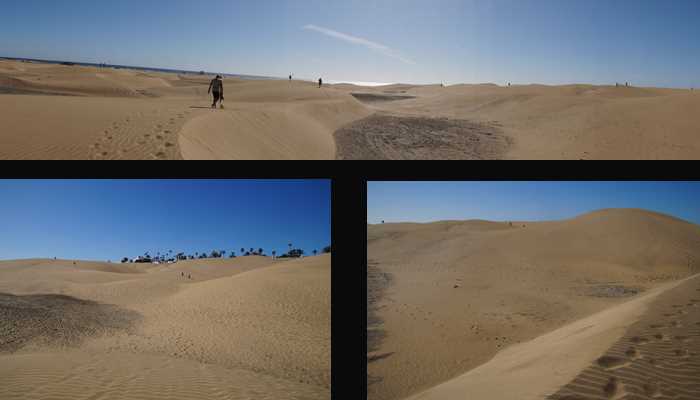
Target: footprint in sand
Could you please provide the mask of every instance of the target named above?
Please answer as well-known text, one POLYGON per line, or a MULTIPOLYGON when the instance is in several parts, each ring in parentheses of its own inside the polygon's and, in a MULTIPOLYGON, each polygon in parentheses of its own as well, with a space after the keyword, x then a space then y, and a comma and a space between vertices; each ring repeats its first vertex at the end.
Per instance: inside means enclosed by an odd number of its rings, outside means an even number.
POLYGON ((689 353, 688 350, 684 349, 678 349, 674 351, 674 355, 680 358, 687 358, 689 357, 689 353))
POLYGON ((169 130, 165 130, 164 133, 166 134, 168 134, 173 133, 169 130))
POLYGON ((154 157, 158 159, 164 159, 166 158, 166 154, 163 152, 159 152, 155 154, 154 157))
POLYGON ((642 337, 636 336, 630 339, 631 342, 633 343, 642 345, 647 343, 650 341, 647 339, 642 337))
POLYGON ((671 322, 671 326, 675 328, 682 327, 682 324, 678 321, 675 320, 671 322))
POLYGON ((626 395, 623 385, 619 381, 616 377, 610 377, 608 381, 602 388, 602 390, 605 396, 610 399, 618 399, 626 395))
POLYGON ((150 138, 151 136, 151 134, 144 134, 145 139, 146 138, 150 138))
POLYGON ((164 137, 162 135, 158 135, 155 137, 159 140, 164 140, 164 137))
POLYGON ((651 397, 659 397, 661 394, 659 388, 657 384, 653 382, 647 382, 649 383, 645 383, 642 387, 646 396, 651 397))
POLYGON ((640 356, 639 352, 634 347, 630 347, 625 353, 625 355, 631 359, 638 359, 640 356))
POLYGON ((165 145, 166 149, 168 147, 172 147, 175 145, 169 142, 166 142, 165 145))
POLYGON ((668 337, 664 334, 656 334, 655 333, 654 338, 661 341, 667 341, 668 339, 668 337))
POLYGON ((651 327, 649 328, 656 329, 663 328, 665 326, 662 324, 653 324, 648 326, 651 327))
POLYGON ((627 366, 629 363, 624 359, 619 357, 611 356, 603 356, 596 360, 596 362, 598 365, 606 370, 613 370, 621 368, 627 366))

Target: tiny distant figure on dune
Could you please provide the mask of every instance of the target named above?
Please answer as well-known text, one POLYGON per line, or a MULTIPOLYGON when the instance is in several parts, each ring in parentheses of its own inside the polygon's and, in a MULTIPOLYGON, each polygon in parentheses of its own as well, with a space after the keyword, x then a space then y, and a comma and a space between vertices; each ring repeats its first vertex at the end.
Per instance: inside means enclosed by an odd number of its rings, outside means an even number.
POLYGON ((289 80, 292 81, 292 75, 289 75, 289 80))
MULTIPOLYGON (((221 76, 217 75, 211 82, 209 88, 208 93, 212 93, 214 100, 211 108, 216 108, 216 106, 219 101, 223 102, 224 98, 223 80, 221 76)), ((222 106, 223 108, 223 103, 222 106)))
POLYGON ((319 78, 318 83, 319 81, 319 88, 321 88, 323 84, 323 82, 322 78, 319 78))
POLYGON ((183 273, 182 271, 181 276, 184 277, 184 272, 183 273))
POLYGON ((189 278, 191 281, 192 278, 190 273, 188 276, 188 280, 189 278))

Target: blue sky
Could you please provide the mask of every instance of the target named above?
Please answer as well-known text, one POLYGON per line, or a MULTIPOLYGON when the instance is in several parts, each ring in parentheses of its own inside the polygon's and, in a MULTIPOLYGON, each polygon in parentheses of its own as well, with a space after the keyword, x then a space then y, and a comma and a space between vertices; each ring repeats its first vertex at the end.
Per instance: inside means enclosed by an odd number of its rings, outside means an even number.
POLYGON ((427 83, 583 83, 606 84, 628 81, 637 86, 700 87, 700 1, 694 0, 368 0, 262 0, 258 1, 214 0, 206 2, 167 0, 97 2, 93 0, 4 0, 0 20, 0 56, 53 59, 285 77, 293 72, 298 78, 343 81, 427 83))
POLYGON ((116 261, 124 257, 135 257, 149 250, 152 255, 157 251, 210 252, 214 249, 240 252, 240 248, 263 248, 268 254, 274 249, 280 254, 287 251, 289 242, 309 254, 331 244, 331 205, 330 180, 298 181, 252 181, 248 180, 186 181, 177 180, 155 181, 122 181, 0 180, 0 259, 51 258, 116 261))
POLYGON ((662 212, 700 225, 700 182, 368 182, 367 193, 367 223, 376 224, 383 220, 387 222, 427 222, 445 220, 460 220, 479 219, 495 221, 520 220, 525 221, 555 220, 571 218, 592 211, 608 208, 638 208, 662 212))

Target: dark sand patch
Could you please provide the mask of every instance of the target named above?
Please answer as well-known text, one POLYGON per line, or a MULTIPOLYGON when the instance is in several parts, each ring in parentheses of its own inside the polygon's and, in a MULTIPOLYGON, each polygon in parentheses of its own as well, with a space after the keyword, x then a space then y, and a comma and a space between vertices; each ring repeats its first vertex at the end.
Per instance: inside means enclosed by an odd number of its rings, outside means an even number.
POLYGON ((0 352, 14 352, 29 344, 53 346, 77 346, 86 338, 113 332, 128 330, 142 318, 137 312, 114 306, 62 295, 36 295, 18 296, 0 293, 0 352))
POLYGON ((0 94, 23 95, 36 95, 59 96, 77 96, 73 94, 52 92, 37 90, 24 89, 11 87, 10 87, 0 86, 0 94))
MULTIPOLYGON (((376 263, 370 260, 368 263, 367 288, 367 363, 373 362, 390 357, 394 353, 388 353, 378 354, 382 341, 386 335, 385 331, 381 329, 382 321, 378 314, 378 303, 384 295, 387 288, 391 282, 391 278, 389 274, 382 272, 376 263)), ((368 385, 382 381, 380 377, 371 376, 367 374, 368 385)))
POLYGON ((512 142, 497 127, 465 120, 441 118, 405 117, 382 115, 374 115, 355 122, 338 130, 335 134, 337 146, 337 158, 341 160, 464 160, 501 159, 512 142))
POLYGON ((415 96, 395 95, 387 95, 364 93, 351 93, 351 95, 361 102, 366 103, 388 102, 393 101, 398 101, 412 99, 416 98, 415 96))
POLYGON ((603 285, 598 285, 587 287, 585 291, 585 295, 595 297, 604 297, 609 298, 626 297, 633 296, 643 291, 639 288, 630 287, 619 285, 611 285, 605 284, 603 285))

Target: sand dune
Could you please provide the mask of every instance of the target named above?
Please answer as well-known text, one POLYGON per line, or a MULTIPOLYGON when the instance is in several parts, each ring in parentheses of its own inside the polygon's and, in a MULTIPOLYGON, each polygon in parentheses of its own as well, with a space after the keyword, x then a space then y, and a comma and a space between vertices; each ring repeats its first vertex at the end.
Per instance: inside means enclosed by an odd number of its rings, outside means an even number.
POLYGON ((379 87, 363 87, 349 84, 327 85, 321 90, 312 82, 277 80, 248 81, 237 79, 225 79, 226 110, 210 110, 211 97, 206 94, 210 77, 129 70, 0 61, 0 107, 4 123, 0 135, 0 159, 341 159, 699 159, 700 147, 696 133, 700 127, 700 118, 695 111, 700 105, 700 93, 687 90, 581 85, 551 86, 536 85, 501 87, 492 84, 451 86, 399 84, 379 87))
MULTIPOLYGON (((410 87, 401 89, 400 94, 418 97, 404 101, 375 103, 371 106, 378 110, 400 115, 438 118, 443 117, 487 123, 499 128, 505 136, 511 139, 514 144, 503 158, 518 159, 697 159, 700 155, 700 145, 694 133, 700 128, 700 119, 691 111, 700 107, 700 93, 687 90, 582 85, 550 86, 537 85, 502 87, 491 85, 457 85, 444 88, 437 86, 410 87)), ((365 90, 372 93, 396 93, 383 87, 365 90)))
POLYGON ((0 342, 0 398, 74 398, 78 396, 110 399, 123 398, 241 399, 256 398, 320 399, 330 397, 330 255, 290 261, 274 261, 266 257, 244 257, 222 260, 192 260, 171 265, 120 265, 92 262, 56 260, 31 260, 0 262, 0 313, 3 317, 0 331, 7 333, 0 342))
MULTIPOLYGON (((368 226, 368 258, 371 269, 385 287, 368 306, 369 336, 374 339, 368 355, 369 399, 398 399, 423 392, 484 365, 496 356, 507 358, 507 354, 536 354, 525 343, 537 340, 546 345, 553 343, 542 336, 595 315, 619 307, 632 307, 625 302, 658 293, 657 289, 700 271, 700 227, 665 215, 641 210, 611 210, 598 211, 565 221, 530 222, 447 221, 429 224, 389 224, 368 226), (507 353, 521 348, 524 353, 507 353)), ((607 341, 592 340, 596 348, 583 340, 599 328, 581 331, 580 348, 604 352, 633 320, 607 318, 618 325, 598 324, 601 332, 613 332, 607 341)), ((584 357, 573 370, 574 377, 588 361, 584 357)))

